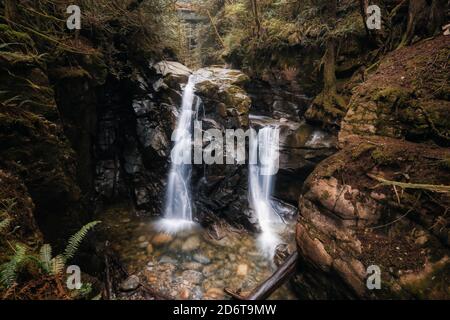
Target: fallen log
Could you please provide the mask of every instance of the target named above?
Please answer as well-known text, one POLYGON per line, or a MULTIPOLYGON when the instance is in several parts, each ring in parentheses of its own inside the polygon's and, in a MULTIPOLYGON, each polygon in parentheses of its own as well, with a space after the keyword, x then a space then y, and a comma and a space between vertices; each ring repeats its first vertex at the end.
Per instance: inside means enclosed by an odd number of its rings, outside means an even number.
POLYGON ((374 187, 375 188, 379 186, 389 186, 400 187, 404 189, 412 189, 427 190, 432 192, 443 193, 450 193, 450 186, 444 185, 421 184, 409 183, 394 181, 388 180, 370 173, 367 173, 367 176, 379 182, 380 184, 374 187))
POLYGON ((271 296, 270 295, 287 281, 295 272, 297 264, 298 258, 298 252, 296 251, 288 257, 288 259, 267 279, 253 290, 251 293, 246 296, 242 296, 239 292, 235 292, 228 288, 225 288, 224 291, 229 295, 235 299, 240 300, 264 300, 271 296))

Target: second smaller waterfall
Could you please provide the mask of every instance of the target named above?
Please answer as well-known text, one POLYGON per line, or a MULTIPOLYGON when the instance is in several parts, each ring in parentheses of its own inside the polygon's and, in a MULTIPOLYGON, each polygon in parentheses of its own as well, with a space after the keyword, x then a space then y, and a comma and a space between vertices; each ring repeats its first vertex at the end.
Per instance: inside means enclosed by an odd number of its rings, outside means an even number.
POLYGON ((275 253, 275 247, 282 242, 276 232, 276 225, 282 222, 280 218, 274 211, 272 204, 271 197, 274 185, 274 178, 278 168, 279 154, 279 127, 268 126, 259 130, 258 139, 254 137, 250 145, 249 184, 249 196, 250 204, 256 213, 260 227, 262 232, 259 237, 259 241, 260 247, 264 254, 271 256, 275 253))

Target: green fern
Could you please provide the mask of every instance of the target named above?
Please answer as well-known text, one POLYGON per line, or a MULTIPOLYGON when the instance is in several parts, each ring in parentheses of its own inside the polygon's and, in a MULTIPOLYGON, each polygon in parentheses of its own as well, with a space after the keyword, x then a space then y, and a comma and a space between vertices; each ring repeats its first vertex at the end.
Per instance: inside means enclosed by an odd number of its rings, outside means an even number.
POLYGON ((68 244, 62 256, 65 262, 73 258, 81 243, 86 236, 89 231, 95 226, 101 222, 99 221, 94 221, 89 223, 84 226, 76 233, 69 239, 68 244))
POLYGON ((65 261, 63 256, 61 255, 59 255, 51 259, 50 264, 50 269, 49 273, 52 275, 56 275, 62 273, 65 267, 65 261))
MULTIPOLYGON (((31 261, 35 263, 46 273, 52 275, 60 274, 64 269, 67 261, 73 258, 81 243, 91 229, 101 221, 95 221, 87 224, 83 227, 69 239, 68 244, 63 254, 58 255, 52 258, 52 249, 50 244, 45 244, 40 248, 39 255, 27 254, 27 248, 21 244, 16 244, 14 254, 9 261, 1 265, 0 266, 0 285, 7 287, 13 285, 17 278, 18 273, 20 269, 27 261, 31 261)), ((0 224, 0 227, 6 224, 4 219, 0 224)))
POLYGON ((15 253, 9 262, 4 263, 0 267, 0 284, 4 286, 9 287, 16 281, 17 277, 17 273, 20 268, 26 260, 27 256, 26 251, 27 251, 26 247, 20 244, 16 244, 15 249, 15 253))
POLYGON ((40 249, 39 257, 40 263, 43 269, 48 273, 52 272, 51 271, 52 250, 52 248, 50 244, 44 244, 40 249))

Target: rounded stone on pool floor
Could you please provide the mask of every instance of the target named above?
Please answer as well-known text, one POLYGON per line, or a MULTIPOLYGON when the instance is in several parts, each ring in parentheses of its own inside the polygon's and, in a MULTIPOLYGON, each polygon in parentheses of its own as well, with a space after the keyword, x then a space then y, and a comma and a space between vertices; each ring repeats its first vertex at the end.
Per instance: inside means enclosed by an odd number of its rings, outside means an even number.
POLYGON ((238 276, 246 276, 248 272, 248 265, 246 264, 239 264, 237 268, 237 271, 236 272, 238 276))
POLYGON ((187 270, 182 272, 182 278, 192 284, 198 284, 202 281, 203 277, 203 275, 201 272, 193 270, 187 270))
POLYGON ((149 243, 146 248, 146 251, 148 255, 152 254, 153 252, 153 245, 150 243, 149 243))
POLYGON ((208 277, 214 274, 214 273, 217 269, 217 266, 213 264, 214 265, 209 265, 204 267, 202 271, 203 275, 206 277, 208 277))
POLYGON ((197 271, 203 268, 203 265, 201 263, 195 262, 184 262, 181 267, 182 269, 187 270, 193 270, 197 271))
POLYGON ((168 256, 162 256, 159 261, 160 264, 170 264, 175 265, 179 262, 177 260, 168 256))
POLYGON ((149 243, 148 241, 143 241, 145 242, 140 242, 138 246, 143 249, 148 248, 146 247, 150 244, 149 243))
POLYGON ((185 300, 186 300, 190 297, 190 293, 189 289, 185 288, 183 288, 180 293, 179 295, 180 299, 185 300))
POLYGON ((120 284, 120 290, 126 292, 134 291, 135 290, 139 287, 140 283, 138 276, 134 275, 130 276, 126 279, 120 284))
POLYGON ((228 259, 232 262, 236 261, 236 255, 231 253, 228 254, 228 259))
POLYGON ((197 250, 200 246, 200 238, 196 235, 190 237, 183 243, 182 247, 182 251, 188 252, 191 251, 197 250))
POLYGON ((209 299, 216 300, 222 299, 225 297, 223 289, 217 288, 211 288, 207 290, 204 296, 204 297, 207 301, 209 299))
POLYGON ((202 254, 198 253, 197 253, 193 255, 194 262, 195 261, 201 264, 208 264, 212 261, 209 258, 202 254))
POLYGON ((165 233, 159 233, 154 236, 151 242, 156 246, 160 246, 168 243, 172 241, 173 239, 174 238, 170 235, 165 233))

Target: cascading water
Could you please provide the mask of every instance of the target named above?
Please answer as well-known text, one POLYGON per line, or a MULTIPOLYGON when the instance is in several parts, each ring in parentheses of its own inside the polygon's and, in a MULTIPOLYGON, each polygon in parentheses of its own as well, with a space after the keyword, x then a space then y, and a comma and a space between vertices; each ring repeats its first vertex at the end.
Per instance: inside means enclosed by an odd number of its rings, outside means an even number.
POLYGON ((264 254, 272 257, 275 251, 276 246, 281 242, 276 230, 277 225, 282 223, 280 217, 275 213, 272 205, 271 196, 274 185, 274 177, 278 169, 279 153, 279 127, 269 126, 259 130, 257 143, 255 143, 256 138, 252 137, 254 142, 250 144, 249 181, 249 192, 250 204, 256 213, 261 230, 262 231, 258 239, 259 245, 264 254))
POLYGON ((193 116, 197 115, 200 101, 194 94, 195 76, 191 75, 183 92, 181 111, 180 112, 176 129, 173 135, 174 145, 171 152, 171 168, 169 173, 165 206, 164 218, 157 223, 158 227, 163 231, 169 233, 175 233, 182 230, 190 228, 195 225, 192 218, 192 206, 190 185, 191 171, 191 164, 193 124, 193 116))

